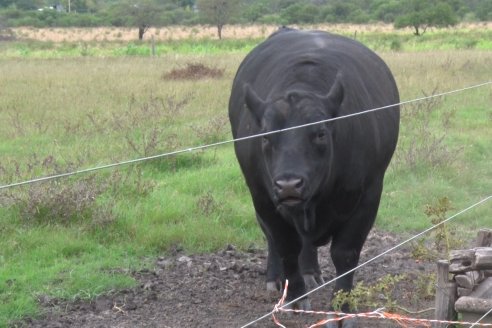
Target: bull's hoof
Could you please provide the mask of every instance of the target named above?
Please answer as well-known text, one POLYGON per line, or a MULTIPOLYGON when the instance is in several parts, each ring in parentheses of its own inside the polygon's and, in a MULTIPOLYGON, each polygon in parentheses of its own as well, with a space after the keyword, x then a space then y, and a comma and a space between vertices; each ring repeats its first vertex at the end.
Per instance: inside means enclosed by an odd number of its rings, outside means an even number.
POLYGON ((320 274, 304 274, 303 277, 307 290, 312 290, 316 288, 324 283, 324 281, 320 274))
POLYGON ((277 292, 281 291, 281 283, 277 281, 267 281, 266 286, 267 291, 272 292, 277 292))
MULTIPOLYGON (((329 322, 325 325, 325 328, 357 328, 357 322, 356 318, 351 318, 342 320, 337 321, 333 321, 329 322)), ((330 315, 329 314, 328 319, 331 319, 335 317, 336 316, 330 315)))
MULTIPOLYGON (((310 311, 311 309, 311 305, 309 299, 305 298, 298 301, 288 305, 284 307, 285 310, 296 310, 301 312, 298 312, 302 314, 302 311, 310 311)), ((292 315, 292 313, 297 313, 288 311, 288 315, 292 315)))

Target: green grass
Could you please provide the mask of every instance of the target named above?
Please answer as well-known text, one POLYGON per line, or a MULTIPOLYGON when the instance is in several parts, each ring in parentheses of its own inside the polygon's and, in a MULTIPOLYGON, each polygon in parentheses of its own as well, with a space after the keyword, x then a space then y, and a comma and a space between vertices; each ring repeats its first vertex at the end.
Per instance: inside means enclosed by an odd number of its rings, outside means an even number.
MULTIPOLYGON (((134 283, 127 273, 131 270, 152 265, 153 258, 175 247, 183 248, 188 252, 209 252, 233 243, 243 249, 251 244, 264 245, 262 234, 256 223, 249 195, 230 144, 215 149, 96 172, 92 179, 82 176, 0 192, 0 327, 26 316, 38 315, 37 299, 44 296, 68 299, 90 298, 113 289, 128 287, 134 283), (70 203, 71 197, 77 197, 77 206, 70 203)), ((191 41, 173 44, 167 55, 163 49, 158 58, 112 55, 100 58, 97 51, 115 52, 114 44, 94 46, 94 54, 77 56, 78 46, 43 45, 34 50, 27 44, 28 56, 16 55, 18 42, 0 49, 0 141, 0 185, 72 169, 90 167, 140 157, 146 151, 155 154, 198 145, 211 138, 221 140, 230 138, 227 116, 227 105, 231 83, 238 65, 248 50, 257 41, 241 41, 234 45, 205 41, 197 49, 191 41), (224 69, 223 78, 192 81, 170 81, 162 79, 163 74, 192 62, 224 69), (212 117, 223 121, 218 128, 211 123, 212 117)), ((424 214, 424 206, 445 196, 451 199, 454 208, 449 215, 492 193, 491 87, 489 86, 444 98, 430 114, 430 130, 435 135, 445 135, 443 146, 453 159, 437 166, 423 161, 412 167, 404 161, 394 161, 388 172, 377 225, 381 229, 408 235, 431 225, 424 214), (440 118, 449 111, 454 112, 448 128, 441 125, 440 118)), ((401 52, 381 52, 395 74, 403 100, 421 97, 425 93, 446 91, 489 80, 492 75, 492 52, 480 50, 429 50, 407 49, 406 40, 401 52)), ((452 224, 473 236, 480 227, 490 227, 490 204, 486 204, 455 220, 452 224)), ((419 136, 415 130, 417 115, 410 113, 403 118, 397 155, 405 153, 411 141, 419 136)), ((417 110, 406 106, 405 111, 417 110)))
MULTIPOLYGON (((9 232, 9 238, 0 243, 3 262, 0 271, 0 287, 2 302, 0 309, 0 326, 5 325, 6 320, 19 318, 26 315, 35 315, 37 310, 36 299, 44 295, 69 299, 79 298, 84 299, 91 298, 110 289, 125 288, 134 284, 133 280, 125 274, 110 271, 114 268, 130 268, 135 267, 135 251, 125 252, 124 247, 106 247, 99 245, 89 236, 85 236, 75 229, 52 226, 40 226, 35 228, 23 226, 19 226, 9 232)), ((146 265, 143 261, 138 266, 146 265)))
MULTIPOLYGON (((151 45, 147 42, 122 42, 118 41, 112 42, 100 42, 96 41, 82 42, 68 42, 56 43, 48 41, 12 41, 9 46, 0 47, 0 58, 55 58, 88 57, 116 57, 139 56, 151 56, 151 45)), ((163 42, 157 42, 155 47, 156 55, 163 56, 169 54, 196 55, 214 55, 226 52, 230 53, 237 52, 243 53, 251 50, 261 40, 257 39, 251 39, 237 40, 231 39, 222 41, 209 39, 195 40, 190 40, 177 41, 171 40, 163 42)))

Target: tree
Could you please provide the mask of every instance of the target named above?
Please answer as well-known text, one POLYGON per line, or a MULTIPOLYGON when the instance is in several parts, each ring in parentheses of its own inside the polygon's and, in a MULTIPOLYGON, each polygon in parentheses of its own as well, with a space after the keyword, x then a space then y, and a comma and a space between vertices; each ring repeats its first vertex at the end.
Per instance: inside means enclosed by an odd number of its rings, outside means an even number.
POLYGON ((7 20, 5 19, 0 14, 0 41, 14 40, 14 34, 10 28, 7 25, 5 21, 7 20))
POLYGON ((476 15, 479 20, 484 21, 491 21, 492 19, 492 2, 488 2, 482 1, 477 7, 477 13, 476 15))
POLYGON ((0 7, 6 7, 11 5, 15 6, 15 8, 23 10, 34 10, 39 8, 43 6, 42 1, 36 0, 0 0, 0 7))
POLYGON ((235 14, 239 7, 239 0, 197 0, 197 5, 200 15, 208 22, 215 25, 217 29, 219 39, 223 38, 222 37, 222 29, 224 25, 230 21, 231 17, 235 14))
POLYGON ((136 26, 138 29, 138 39, 142 40, 144 35, 150 27, 156 23, 163 10, 159 3, 157 1, 149 0, 128 0, 126 3, 118 4, 113 14, 117 17, 116 25, 125 24, 123 25, 136 26))
POLYGON ((377 0, 372 3, 370 10, 373 19, 377 21, 390 22, 394 22, 395 18, 400 14, 402 10, 401 8, 403 4, 397 0, 377 0))
POLYGON ((281 11, 281 16, 285 24, 292 24, 311 23, 319 21, 319 8, 313 4, 307 3, 296 3, 286 8, 281 11))
POLYGON ((404 11, 403 15, 396 17, 394 24, 396 28, 413 27, 415 35, 419 36, 425 33, 428 27, 434 26, 437 27, 446 27, 454 25, 457 23, 457 17, 452 8, 448 3, 441 1, 437 2, 432 0, 409 0, 403 8, 404 11))

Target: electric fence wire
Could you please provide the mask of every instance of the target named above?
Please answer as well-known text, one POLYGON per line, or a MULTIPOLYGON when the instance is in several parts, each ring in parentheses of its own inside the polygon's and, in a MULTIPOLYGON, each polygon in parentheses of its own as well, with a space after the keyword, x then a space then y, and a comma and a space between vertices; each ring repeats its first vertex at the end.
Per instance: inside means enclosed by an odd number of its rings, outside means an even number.
MULTIPOLYGON (((287 303, 283 304, 280 308, 284 308, 290 305, 331 284, 337 280, 371 263, 389 253, 420 237, 440 226, 448 222, 466 212, 492 199, 492 195, 490 195, 451 216, 444 220, 417 234, 394 246, 381 253, 350 270, 342 274, 331 280, 326 282, 302 295, 295 299, 294 299, 287 303)), ((250 326, 270 316, 274 313, 274 309, 268 313, 240 327, 245 328, 250 326)), ((479 319, 478 323, 482 319, 479 319)))
POLYGON ((418 102, 434 98, 446 96, 481 87, 492 84, 492 81, 485 82, 449 91, 410 100, 404 101, 394 104, 374 108, 351 114, 314 122, 278 130, 266 132, 244 137, 193 147, 151 156, 118 162, 85 169, 77 170, 70 172, 52 175, 4 185, 0 185, 0 190, 45 181, 82 174, 105 169, 126 165, 133 164, 154 159, 163 158, 194 151, 202 150, 227 144, 237 142, 292 130, 330 122, 349 118, 374 112, 394 108, 397 106, 418 102))

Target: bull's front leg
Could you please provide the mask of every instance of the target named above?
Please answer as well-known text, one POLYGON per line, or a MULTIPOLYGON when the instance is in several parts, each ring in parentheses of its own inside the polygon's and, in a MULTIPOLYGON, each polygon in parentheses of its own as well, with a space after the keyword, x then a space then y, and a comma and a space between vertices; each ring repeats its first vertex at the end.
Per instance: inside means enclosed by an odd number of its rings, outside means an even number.
POLYGON ((256 213, 257 220, 267 240, 267 248, 268 246, 266 273, 266 287, 267 291, 277 292, 282 290, 282 284, 285 279, 285 276, 283 270, 283 265, 280 256, 277 251, 271 234, 270 234, 268 229, 265 225, 264 221, 258 213, 256 213))
POLYGON ((283 264, 279 255, 273 242, 267 238, 268 248, 266 278, 267 291, 281 291, 283 283, 285 280, 285 276, 283 270, 283 264))
POLYGON ((317 247, 313 245, 311 241, 307 239, 303 239, 303 245, 302 250, 299 257, 300 270, 308 290, 311 290, 319 286, 324 283, 319 265, 318 258, 318 252, 317 247))
MULTIPOLYGON (((286 223, 284 219, 274 210, 268 211, 257 211, 257 218, 263 231, 265 234, 269 244, 269 253, 267 267, 267 281, 271 279, 276 280, 277 275, 289 281, 289 286, 286 301, 287 303, 298 298, 306 293, 306 286, 300 270, 299 262, 299 258, 302 248, 302 240, 295 228, 286 223)), ((307 298, 303 298, 288 307, 304 310, 310 309, 310 305, 307 298)))
MULTIPOLYGON (((272 234, 275 246, 278 251, 282 264, 285 277, 289 282, 286 301, 288 303, 300 297, 307 292, 305 282, 302 276, 299 264, 299 255, 302 249, 302 242, 295 229, 286 226, 272 234)), ((310 310, 310 305, 309 300, 305 297, 292 304, 287 307, 302 310, 310 310)))

